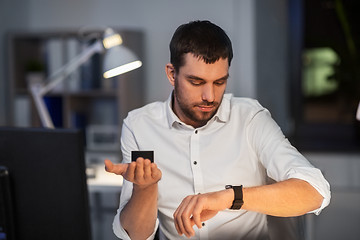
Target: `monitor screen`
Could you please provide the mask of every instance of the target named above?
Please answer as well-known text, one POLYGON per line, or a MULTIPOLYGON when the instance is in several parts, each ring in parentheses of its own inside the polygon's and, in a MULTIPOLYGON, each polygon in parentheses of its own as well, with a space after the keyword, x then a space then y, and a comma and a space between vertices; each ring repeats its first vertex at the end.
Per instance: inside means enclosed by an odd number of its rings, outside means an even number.
POLYGON ((0 127, 0 166, 7 169, 8 186, 0 189, 11 189, 1 192, 3 203, 11 206, 5 207, 7 213, 2 216, 0 222, 9 224, 8 217, 10 213, 13 217, 13 228, 15 232, 15 239, 19 240, 32 239, 91 239, 91 234, 88 199, 86 180, 84 152, 84 134, 81 130, 33 128, 8 128, 0 127), (11 204, 6 203, 6 199, 11 199, 11 204), (4 196, 10 192, 11 196, 4 196))

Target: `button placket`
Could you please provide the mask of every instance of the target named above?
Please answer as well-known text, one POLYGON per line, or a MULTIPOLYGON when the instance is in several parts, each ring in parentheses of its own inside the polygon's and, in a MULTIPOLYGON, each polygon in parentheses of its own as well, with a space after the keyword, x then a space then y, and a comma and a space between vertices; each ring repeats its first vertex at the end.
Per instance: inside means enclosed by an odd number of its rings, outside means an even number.
POLYGON ((200 135, 198 130, 195 130, 191 136, 190 142, 191 156, 190 154, 191 160, 191 167, 193 172, 194 182, 194 191, 195 193, 199 192, 203 192, 203 187, 204 189, 203 182, 203 178, 200 166, 200 138, 199 134, 200 135))

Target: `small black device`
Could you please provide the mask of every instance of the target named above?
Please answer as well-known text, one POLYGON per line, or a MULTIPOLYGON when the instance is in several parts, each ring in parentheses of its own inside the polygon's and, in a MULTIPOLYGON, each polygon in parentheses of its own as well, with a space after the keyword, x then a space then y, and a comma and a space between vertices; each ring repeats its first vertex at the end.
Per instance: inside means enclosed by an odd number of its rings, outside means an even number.
POLYGON ((149 159, 152 162, 154 162, 154 151, 132 151, 131 154, 131 161, 136 161, 137 159, 137 158, 141 157, 145 159, 149 159))

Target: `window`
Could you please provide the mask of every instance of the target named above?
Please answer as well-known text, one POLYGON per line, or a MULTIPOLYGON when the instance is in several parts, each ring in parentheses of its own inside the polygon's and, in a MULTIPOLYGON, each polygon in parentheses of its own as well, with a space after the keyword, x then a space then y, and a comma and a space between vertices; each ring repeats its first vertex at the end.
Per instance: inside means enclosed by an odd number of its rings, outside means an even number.
POLYGON ((292 98, 293 114, 295 122, 294 140, 300 148, 311 150, 359 150, 360 144, 360 124, 355 117, 360 98, 360 24, 360 17, 358 13, 360 9, 360 4, 358 0, 302 0, 290 0, 290 37, 291 45, 294 49, 292 56, 292 98))

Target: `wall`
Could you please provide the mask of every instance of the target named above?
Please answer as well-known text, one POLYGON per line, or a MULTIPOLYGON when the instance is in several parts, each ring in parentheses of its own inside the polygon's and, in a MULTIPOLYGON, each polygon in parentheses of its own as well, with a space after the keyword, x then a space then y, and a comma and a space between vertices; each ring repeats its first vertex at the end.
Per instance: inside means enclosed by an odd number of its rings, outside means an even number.
POLYGON ((9 104, 7 103, 8 93, 7 89, 8 89, 7 73, 6 71, 7 67, 7 63, 6 34, 9 29, 22 29, 27 28, 28 19, 29 13, 28 11, 29 7, 29 1, 21 1, 17 0, 13 1, 9 0, 5 0, 0 2, 0 53, 1 51, 0 60, 0 125, 4 125, 9 117, 5 115, 8 111, 9 104))
POLYGON ((255 25, 256 39, 255 53, 256 59, 256 95, 259 101, 271 111, 273 117, 282 128, 285 133, 290 133, 292 129, 289 112, 290 107, 289 100, 289 93, 288 64, 289 60, 288 49, 288 7, 287 0, 273 0, 269 1, 255 1, 256 22, 255 25))

